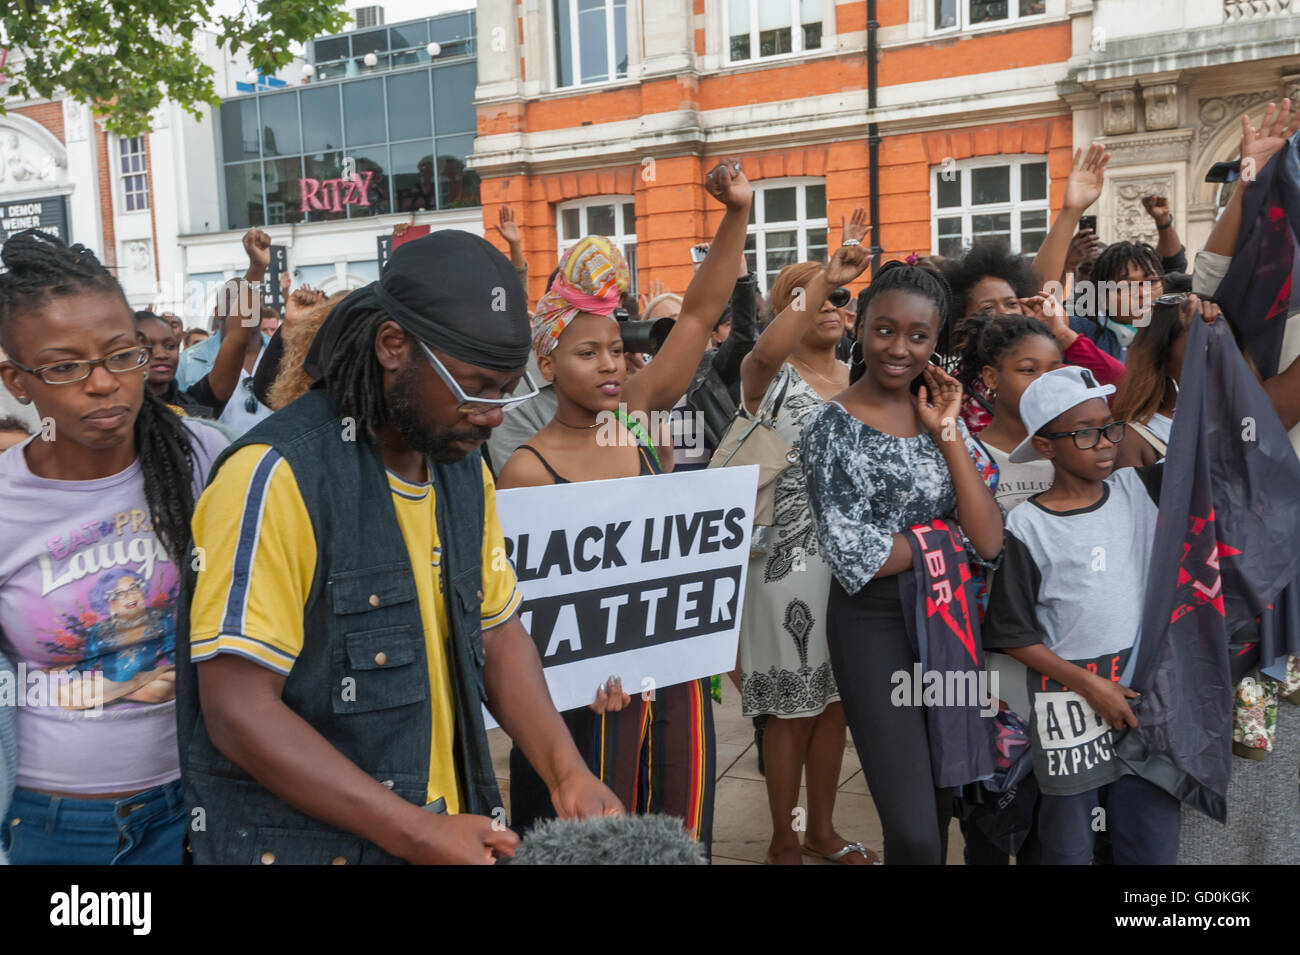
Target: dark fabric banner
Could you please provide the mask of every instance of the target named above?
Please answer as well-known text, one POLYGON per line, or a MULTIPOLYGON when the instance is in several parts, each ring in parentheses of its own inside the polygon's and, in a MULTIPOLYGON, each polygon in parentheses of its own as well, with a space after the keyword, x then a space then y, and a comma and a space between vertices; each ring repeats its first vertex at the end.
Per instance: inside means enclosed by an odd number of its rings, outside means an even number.
POLYGON ((1134 772, 1217 820, 1223 820, 1231 754, 1232 689, 1228 637, 1261 613, 1300 569, 1300 464, 1266 394, 1240 354, 1224 321, 1207 326, 1197 314, 1191 321, 1177 412, 1163 470, 1159 516, 1137 653, 1130 686, 1143 695, 1131 703, 1140 725, 1119 738, 1114 750, 1134 772))
POLYGON ((933 775, 937 787, 956 787, 992 776, 994 769, 994 720, 981 714, 982 704, 976 687, 987 686, 974 585, 962 542, 951 523, 938 519, 928 524, 911 527, 906 535, 913 553, 913 570, 900 575, 901 592, 907 625, 918 649, 920 668, 926 679, 943 681, 945 686, 966 687, 962 699, 944 698, 939 705, 926 708, 933 775))
POLYGON ((1232 261, 1215 295, 1244 336, 1249 351, 1264 379, 1277 374, 1284 328, 1289 315, 1300 307, 1300 284, 1294 280, 1300 261, 1297 239, 1300 230, 1300 134, 1296 135, 1258 173, 1243 199, 1241 231, 1232 261))

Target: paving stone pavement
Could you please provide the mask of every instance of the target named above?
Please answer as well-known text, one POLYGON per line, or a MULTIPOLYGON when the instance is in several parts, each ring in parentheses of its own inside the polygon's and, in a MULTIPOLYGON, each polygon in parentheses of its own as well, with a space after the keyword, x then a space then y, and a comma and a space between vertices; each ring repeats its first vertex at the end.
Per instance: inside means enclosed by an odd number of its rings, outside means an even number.
MULTIPOLYGON (((717 788, 715 800, 713 864, 762 864, 771 834, 766 788, 758 767, 752 722, 741 715, 738 695, 730 681, 723 681, 723 703, 715 706, 717 788)), ((881 826, 851 740, 847 742, 834 814, 835 828, 840 834, 880 853, 882 845, 881 826)), ((489 731, 495 773, 508 809, 509 739, 501 729, 489 731)), ((962 838, 955 820, 950 829, 948 864, 962 864, 962 838)), ((805 856, 805 864, 832 864, 805 856)), ((806 806, 806 791, 802 786, 800 804, 806 806)))

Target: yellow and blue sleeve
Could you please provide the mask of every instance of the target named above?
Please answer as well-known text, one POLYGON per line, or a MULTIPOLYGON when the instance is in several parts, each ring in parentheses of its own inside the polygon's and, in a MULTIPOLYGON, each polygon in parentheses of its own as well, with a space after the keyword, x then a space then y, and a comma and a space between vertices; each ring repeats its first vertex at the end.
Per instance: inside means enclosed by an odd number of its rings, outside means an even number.
POLYGON ((201 562, 191 609, 191 658, 196 664, 222 653, 236 654, 287 676, 303 644, 303 611, 315 572, 317 556, 313 527, 288 462, 267 445, 249 445, 231 455, 199 500, 193 518, 194 544, 201 562))
POLYGON ((517 610, 522 601, 514 570, 506 556, 504 536, 496 511, 495 483, 485 462, 483 468, 484 500, 485 505, 482 550, 483 599, 481 610, 481 627, 486 630, 506 622, 517 610))

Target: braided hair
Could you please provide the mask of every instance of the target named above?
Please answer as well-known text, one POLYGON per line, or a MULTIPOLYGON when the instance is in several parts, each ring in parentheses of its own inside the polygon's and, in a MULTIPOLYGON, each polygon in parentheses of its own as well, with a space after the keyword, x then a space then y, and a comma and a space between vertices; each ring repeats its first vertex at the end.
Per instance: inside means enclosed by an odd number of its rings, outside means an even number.
POLYGON ((373 442, 377 431, 387 420, 383 383, 383 372, 374 348, 375 338, 380 325, 389 318, 384 311, 378 309, 358 316, 340 332, 332 347, 322 378, 323 388, 338 403, 340 418, 350 418, 356 423, 361 434, 373 442))
MULTIPOLYGON (((9 354, 15 354, 14 339, 18 316, 44 308, 51 300, 75 294, 98 293, 117 297, 129 312, 130 308, 116 278, 80 243, 70 247, 56 237, 32 228, 11 236, 0 249, 0 258, 7 270, 0 277, 0 346, 9 354)), ((194 507, 195 453, 188 430, 167 405, 145 387, 143 403, 134 421, 133 432, 146 498, 155 534, 170 557, 179 566, 186 560, 190 537, 190 521, 194 507)))
POLYGON ((983 368, 987 366, 997 367, 1009 350, 1024 339, 1034 335, 1040 335, 1055 343, 1055 339, 1049 328, 1038 319, 1021 314, 1007 313, 978 313, 964 320, 959 327, 959 351, 957 368, 954 374, 967 394, 977 395, 975 386, 983 368))
POLYGON ((951 354, 951 337, 948 319, 952 300, 950 288, 944 278, 934 270, 919 265, 913 266, 898 260, 892 260, 883 264, 873 277, 871 283, 857 298, 857 339, 851 352, 850 384, 860 379, 866 370, 862 355, 861 339, 867 324, 866 317, 869 306, 876 294, 891 291, 904 291, 930 299, 935 305, 939 318, 938 352, 946 356, 951 354))

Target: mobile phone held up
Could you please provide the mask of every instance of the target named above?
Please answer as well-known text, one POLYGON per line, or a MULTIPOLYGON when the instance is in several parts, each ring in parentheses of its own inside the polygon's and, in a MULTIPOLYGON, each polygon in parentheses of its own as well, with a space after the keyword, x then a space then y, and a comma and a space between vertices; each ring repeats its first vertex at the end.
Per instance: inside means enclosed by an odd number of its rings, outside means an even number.
POLYGON ((1080 217, 1079 224, 1079 231, 1091 230, 1096 235, 1097 219, 1096 215, 1085 215, 1080 217))
POLYGON ((701 244, 692 246, 690 252, 692 264, 699 265, 704 261, 708 253, 709 248, 708 245, 701 244))

